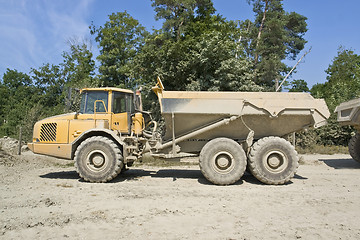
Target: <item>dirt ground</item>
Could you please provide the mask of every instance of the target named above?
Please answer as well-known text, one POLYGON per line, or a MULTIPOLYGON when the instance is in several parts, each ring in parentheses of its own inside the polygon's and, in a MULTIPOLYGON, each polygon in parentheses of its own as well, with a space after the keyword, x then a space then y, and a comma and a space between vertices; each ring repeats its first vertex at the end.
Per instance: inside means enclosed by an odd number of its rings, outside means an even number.
POLYGON ((216 186, 209 183, 202 175, 197 165, 163 168, 142 166, 130 169, 109 183, 99 184, 83 182, 68 161, 36 155, 26 152, 19 156, 8 155, 3 152, 0 157, 0 239, 360 239, 360 164, 352 160, 349 155, 302 155, 301 164, 295 177, 289 184, 279 186, 263 185, 249 174, 245 174, 239 182, 230 186, 216 186))

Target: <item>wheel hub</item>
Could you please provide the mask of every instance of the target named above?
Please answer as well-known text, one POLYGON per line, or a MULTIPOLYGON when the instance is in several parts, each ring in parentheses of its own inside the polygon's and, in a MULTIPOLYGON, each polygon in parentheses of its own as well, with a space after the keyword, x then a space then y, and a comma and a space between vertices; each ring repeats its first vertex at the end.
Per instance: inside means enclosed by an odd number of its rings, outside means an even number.
POLYGON ((224 173, 230 171, 233 167, 233 157, 230 153, 226 152, 218 152, 214 157, 214 161, 213 159, 214 164, 214 168, 217 172, 224 173))
POLYGON ((105 159, 104 158, 101 154, 95 154, 95 156, 93 156, 92 161, 94 166, 97 167, 101 167, 104 163, 105 159))
POLYGON ((231 162, 229 158, 227 157, 229 156, 226 156, 222 155, 217 158, 217 163, 216 163, 219 168, 227 168, 230 162, 231 162))
POLYGON ((288 160, 286 156, 280 151, 275 150, 270 152, 264 157, 264 159, 265 167, 270 171, 275 173, 280 172, 284 170, 288 164, 288 160))
POLYGON ((90 152, 87 157, 87 163, 88 167, 94 171, 102 171, 100 170, 107 166, 107 159, 106 155, 103 151, 99 150, 95 150, 91 152, 90 152))
POLYGON ((269 166, 273 168, 277 168, 281 163, 282 159, 276 154, 273 154, 269 156, 268 161, 269 166))

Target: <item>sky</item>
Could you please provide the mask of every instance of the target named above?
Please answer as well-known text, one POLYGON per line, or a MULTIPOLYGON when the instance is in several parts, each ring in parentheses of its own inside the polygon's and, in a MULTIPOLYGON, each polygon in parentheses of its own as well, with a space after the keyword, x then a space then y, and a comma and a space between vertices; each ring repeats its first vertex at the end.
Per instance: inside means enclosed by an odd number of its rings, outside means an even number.
MULTIPOLYGON (((62 53, 69 50, 68 41, 72 39, 91 41, 94 54, 98 54, 97 44, 89 32, 89 25, 102 26, 108 19, 108 15, 114 12, 126 11, 150 31, 154 28, 159 29, 163 23, 154 19, 155 13, 149 0, 17 0, 0 0, 0 79, 8 67, 28 74, 32 67, 36 69, 47 63, 58 64, 62 62, 62 53)), ((340 46, 354 50, 356 54, 360 54, 360 28, 358 24, 358 11, 360 7, 360 0, 283 0, 285 12, 296 12, 307 17, 308 30, 304 38, 308 41, 303 51, 298 55, 298 59, 311 48, 311 52, 305 57, 297 67, 291 79, 304 79, 310 87, 318 83, 325 83, 327 75, 325 71, 336 56, 340 46)), ((213 0, 214 6, 218 13, 229 20, 237 20, 254 19, 252 7, 248 5, 246 0, 213 0)), ((285 62, 292 67, 298 60, 285 62)))

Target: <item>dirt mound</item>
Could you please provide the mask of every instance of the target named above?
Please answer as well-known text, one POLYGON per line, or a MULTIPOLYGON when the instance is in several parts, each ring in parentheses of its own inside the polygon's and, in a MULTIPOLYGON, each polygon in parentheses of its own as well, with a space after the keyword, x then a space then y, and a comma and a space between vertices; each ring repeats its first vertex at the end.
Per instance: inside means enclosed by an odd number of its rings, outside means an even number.
MULTIPOLYGON (((16 159, 16 156, 18 152, 19 142, 17 139, 12 138, 5 136, 2 138, 0 138, 0 165, 13 166, 16 159)), ((21 151, 24 152, 29 150, 25 143, 22 143, 22 146, 21 151)))
POLYGON ((18 145, 18 140, 10 138, 5 136, 6 137, 0 138, 0 165, 12 166, 14 161, 13 161, 14 159, 12 155, 15 151, 15 150, 18 145))
POLYGON ((1 149, 6 152, 11 153, 15 153, 15 152, 18 148, 18 143, 19 143, 17 139, 10 138, 10 137, 5 136, 2 138, 0 138, 0 149, 1 149))
POLYGON ((14 160, 13 156, 8 153, 4 151, 0 148, 0 165, 13 166, 14 160))
MULTIPOLYGON (((18 152, 19 142, 17 139, 12 138, 5 136, 2 138, 0 138, 0 149, 1 149, 6 152, 11 154, 15 154, 18 152)), ((22 142, 21 152, 24 152, 29 150, 25 142, 22 142)))

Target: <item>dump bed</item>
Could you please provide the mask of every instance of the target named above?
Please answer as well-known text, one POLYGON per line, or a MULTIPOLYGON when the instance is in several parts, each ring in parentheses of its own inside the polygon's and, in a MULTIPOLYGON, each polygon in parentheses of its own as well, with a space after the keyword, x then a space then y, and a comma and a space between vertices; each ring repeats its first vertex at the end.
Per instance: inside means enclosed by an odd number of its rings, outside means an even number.
POLYGON ((311 127, 319 127, 326 124, 326 119, 331 115, 324 100, 320 99, 314 99, 309 93, 247 92, 199 92, 177 91, 165 91, 159 86, 155 91, 158 96, 161 108, 161 112, 165 120, 166 132, 163 140, 170 141, 172 137, 184 136, 192 132, 206 127, 224 119, 235 116, 237 119, 221 126, 197 135, 181 145, 187 144, 186 148, 197 145, 197 141, 205 141, 219 137, 226 137, 240 141, 246 139, 251 129, 254 133, 254 139, 259 139, 268 136, 283 136, 287 134, 311 127))
POLYGON ((354 99, 340 104, 340 105, 336 107, 335 112, 337 112, 337 120, 343 125, 351 125, 358 129, 360 129, 360 98, 356 99, 354 99))

